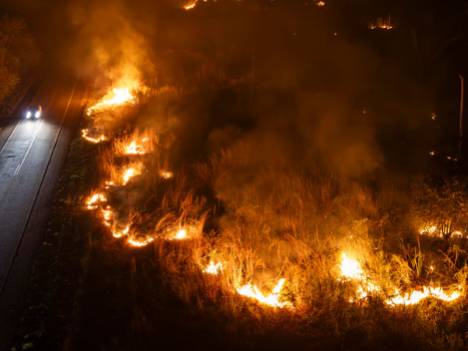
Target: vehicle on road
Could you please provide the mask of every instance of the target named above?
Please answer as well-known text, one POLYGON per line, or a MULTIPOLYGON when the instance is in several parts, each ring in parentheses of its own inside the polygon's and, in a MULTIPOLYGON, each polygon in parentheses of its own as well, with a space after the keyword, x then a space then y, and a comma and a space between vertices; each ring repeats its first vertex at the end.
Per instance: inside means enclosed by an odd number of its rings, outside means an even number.
POLYGON ((31 106, 25 110, 25 118, 28 120, 37 120, 41 118, 42 116, 42 107, 39 105, 33 105, 35 106, 31 106))

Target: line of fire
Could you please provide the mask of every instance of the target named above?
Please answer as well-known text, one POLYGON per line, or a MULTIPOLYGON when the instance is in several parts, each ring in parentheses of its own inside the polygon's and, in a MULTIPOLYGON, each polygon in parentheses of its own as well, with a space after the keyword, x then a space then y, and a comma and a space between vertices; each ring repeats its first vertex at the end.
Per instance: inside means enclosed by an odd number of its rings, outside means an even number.
POLYGON ((468 151, 465 134, 465 79, 468 75, 468 5, 465 1, 311 0, 111 0, 21 1, 5 0, 0 12, 0 350, 318 350, 407 350, 460 351, 468 349, 468 151))

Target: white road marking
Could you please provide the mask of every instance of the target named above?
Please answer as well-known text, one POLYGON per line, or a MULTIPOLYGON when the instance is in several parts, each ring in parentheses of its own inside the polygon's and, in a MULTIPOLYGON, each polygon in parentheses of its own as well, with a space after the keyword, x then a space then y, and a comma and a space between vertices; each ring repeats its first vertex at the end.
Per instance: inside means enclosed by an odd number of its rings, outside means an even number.
POLYGON ((3 152, 5 147, 8 143, 12 136, 15 132, 19 125, 24 123, 23 120, 20 120, 15 126, 13 130, 7 138, 7 139, 2 146, 0 150, 0 155, 3 152))
POLYGON ((40 123, 34 134, 33 138, 28 147, 28 148, 21 161, 18 165, 14 173, 14 176, 17 176, 19 173, 35 141, 43 125, 42 120, 40 120, 39 123, 40 123))

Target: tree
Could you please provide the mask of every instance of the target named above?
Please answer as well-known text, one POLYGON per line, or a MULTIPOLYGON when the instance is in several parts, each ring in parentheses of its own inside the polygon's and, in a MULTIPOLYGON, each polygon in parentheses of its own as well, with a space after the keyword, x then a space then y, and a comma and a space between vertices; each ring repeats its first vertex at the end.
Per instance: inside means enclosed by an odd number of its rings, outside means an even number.
POLYGON ((28 31, 25 22, 20 19, 12 19, 5 17, 0 20, 0 104, 13 92, 18 85, 23 75, 33 67, 38 61, 39 55, 32 36, 28 31))

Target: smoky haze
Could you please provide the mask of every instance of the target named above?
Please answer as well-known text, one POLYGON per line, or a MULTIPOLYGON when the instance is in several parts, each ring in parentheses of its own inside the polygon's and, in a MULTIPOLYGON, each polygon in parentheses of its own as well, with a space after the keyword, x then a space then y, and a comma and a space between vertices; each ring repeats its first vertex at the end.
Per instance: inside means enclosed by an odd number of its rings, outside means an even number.
MULTIPOLYGON (((249 182, 257 182, 257 177, 268 169, 300 175, 322 173, 345 182, 366 182, 375 178, 387 163, 381 143, 395 140, 392 131, 417 128, 418 124, 408 117, 424 110, 426 91, 393 62, 386 59, 381 50, 373 49, 345 19, 345 15, 318 11, 313 7, 295 3, 271 6, 260 1, 234 1, 202 2, 192 11, 183 11, 184 1, 71 1, 59 5, 28 1, 14 4, 35 19, 40 11, 50 11, 51 15, 33 21, 50 49, 49 54, 100 93, 120 80, 133 79, 142 81, 153 93, 164 87, 169 93, 147 98, 136 116, 132 115, 126 122, 138 127, 156 126, 162 130, 170 130, 172 141, 170 162, 175 167, 197 162, 217 160, 222 153, 229 153, 235 161, 222 172, 232 172, 229 177, 222 176, 216 186, 221 193, 249 182)), ((408 164, 417 159, 408 152, 408 164)))

